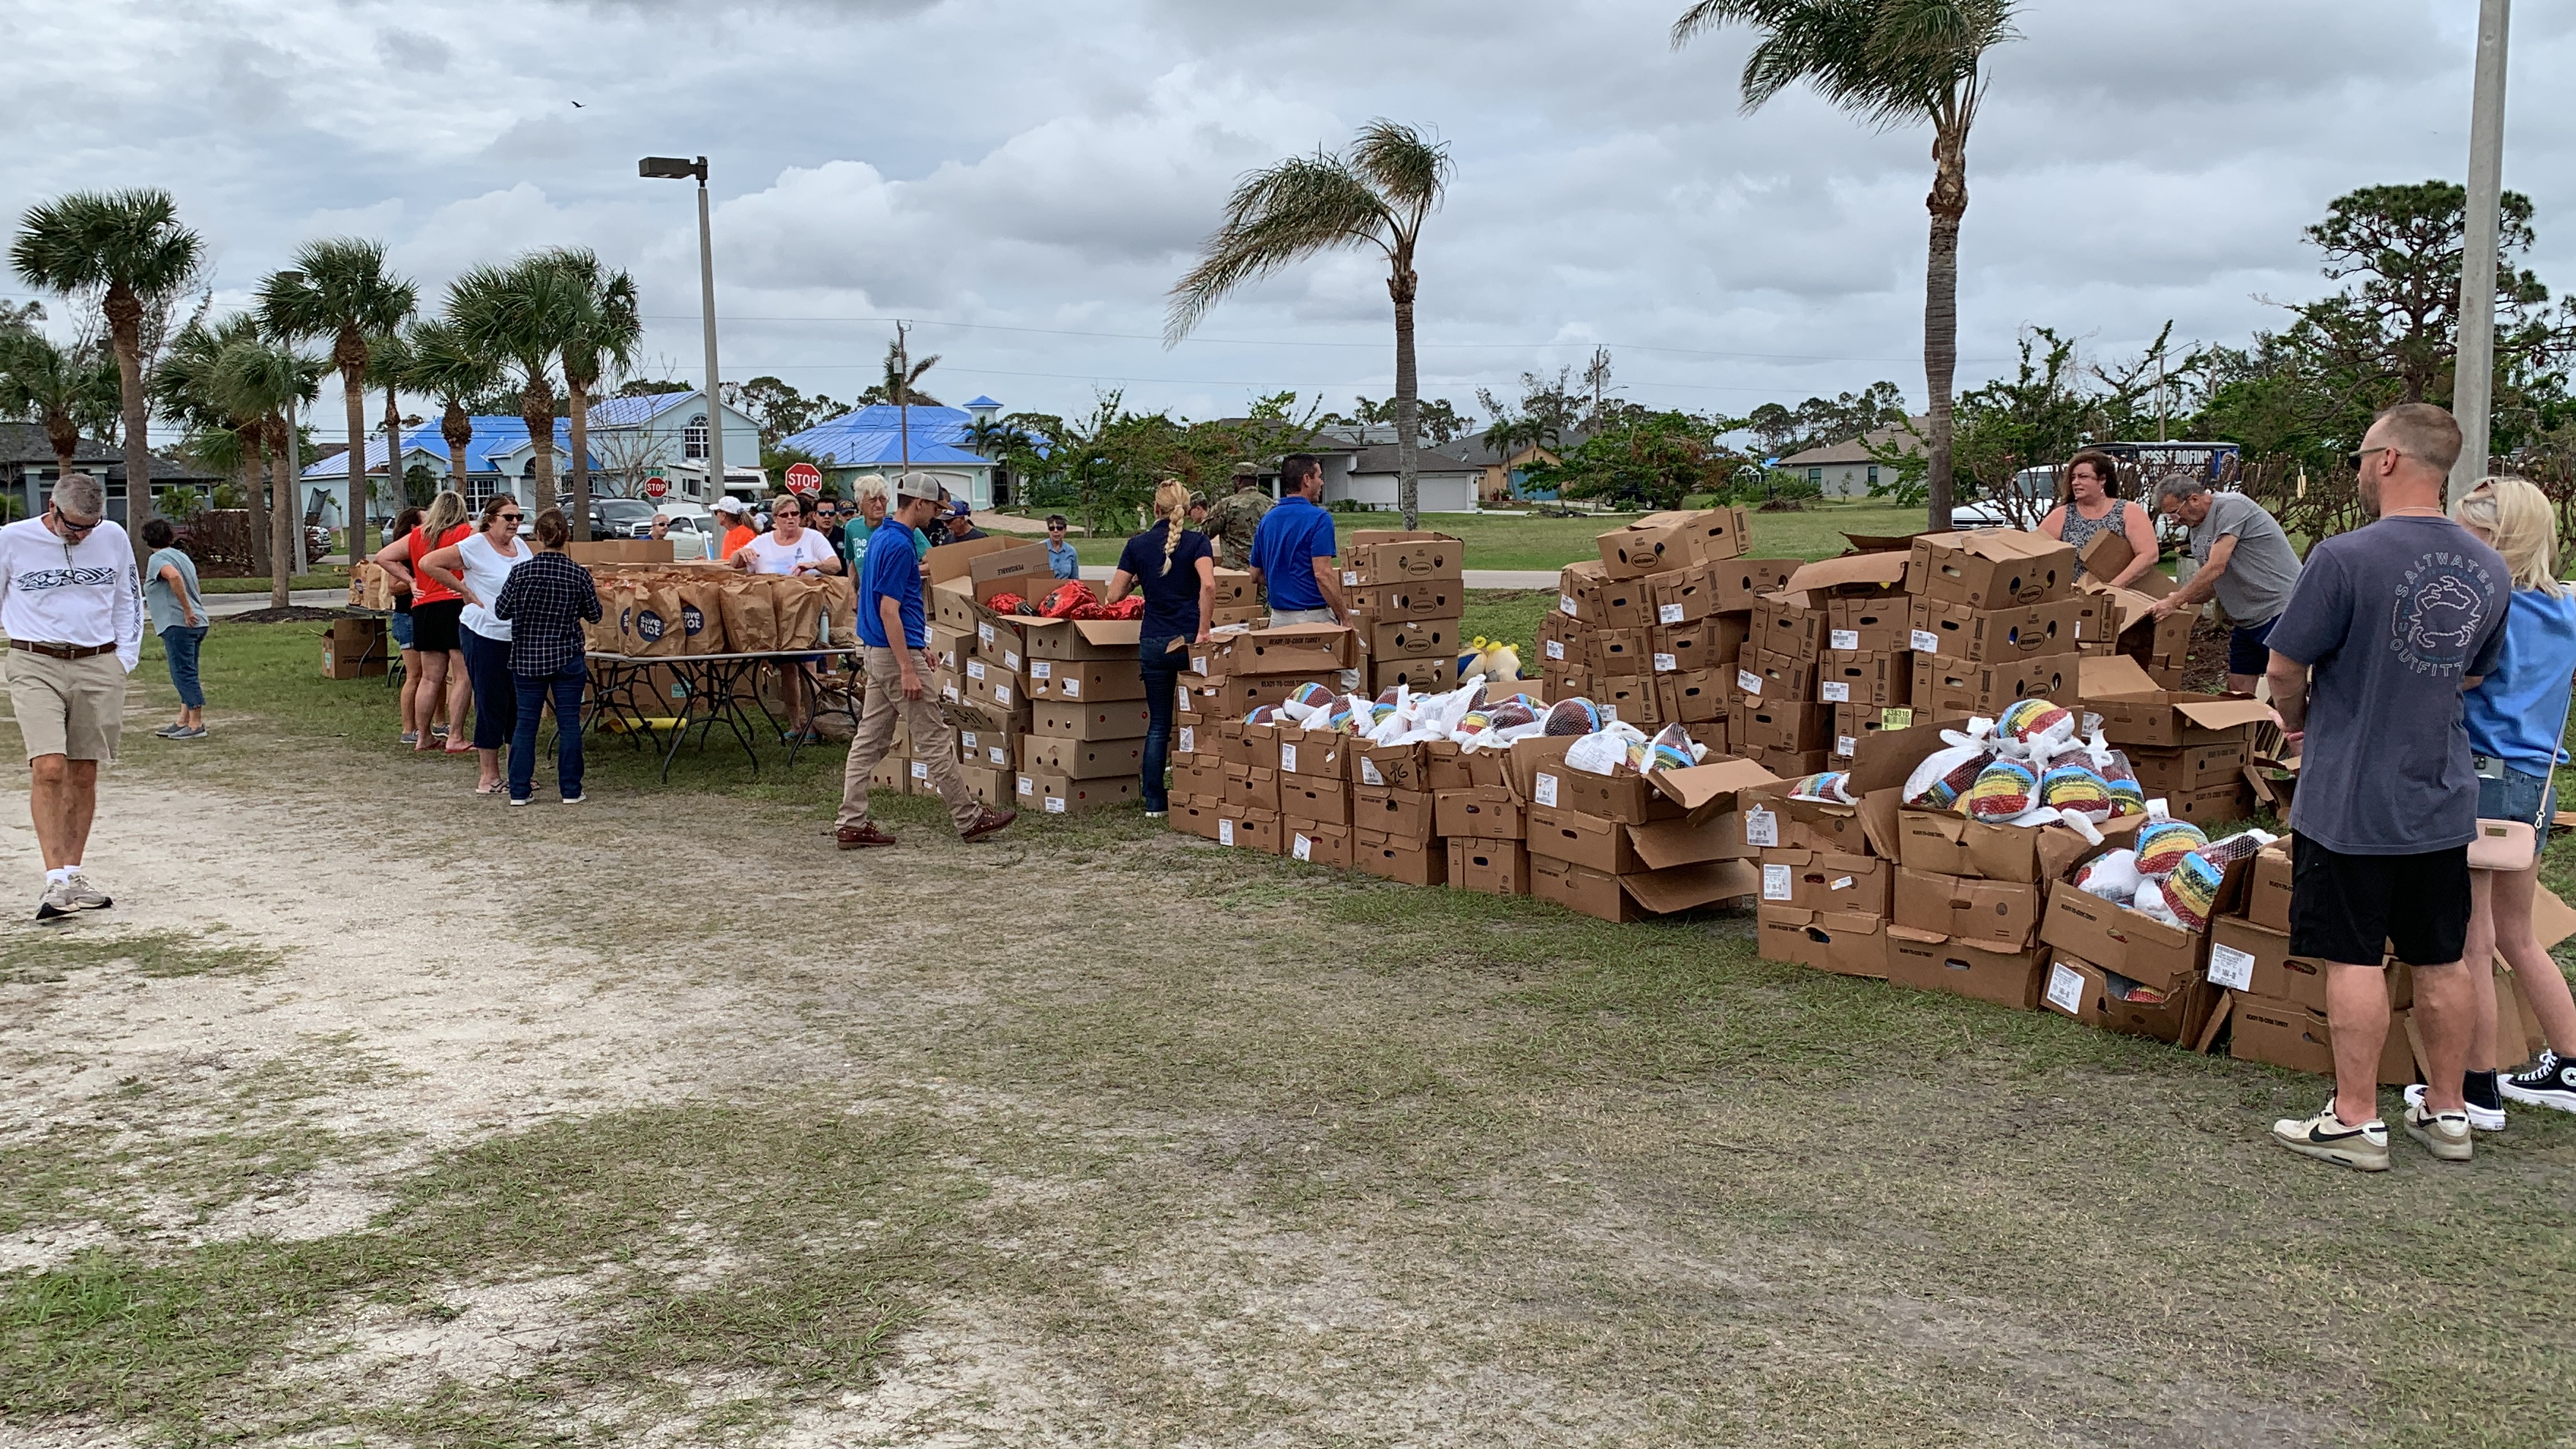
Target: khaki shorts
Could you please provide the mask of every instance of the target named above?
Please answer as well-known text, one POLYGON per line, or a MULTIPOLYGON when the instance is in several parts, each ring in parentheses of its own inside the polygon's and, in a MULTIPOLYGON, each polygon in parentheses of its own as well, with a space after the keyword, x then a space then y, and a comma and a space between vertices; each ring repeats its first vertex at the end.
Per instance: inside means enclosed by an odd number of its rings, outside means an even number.
POLYGON ((11 702, 30 760, 49 754, 63 754, 74 760, 113 761, 119 742, 126 698, 127 675, 117 654, 113 651, 77 660, 65 660, 11 647, 4 653, 11 702))

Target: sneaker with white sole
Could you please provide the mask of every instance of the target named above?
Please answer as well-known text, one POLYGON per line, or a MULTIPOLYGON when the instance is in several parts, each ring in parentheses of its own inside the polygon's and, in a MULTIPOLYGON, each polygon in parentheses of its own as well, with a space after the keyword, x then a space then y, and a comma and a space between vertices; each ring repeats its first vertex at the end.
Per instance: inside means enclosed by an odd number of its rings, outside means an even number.
POLYGON ((78 908, 70 902, 68 885, 63 882, 49 880, 35 913, 35 920, 42 921, 63 919, 77 914, 78 908))
POLYGON ((2307 1119, 2279 1119, 2271 1130, 2275 1140, 2287 1149, 2334 1164, 2366 1172, 2386 1171, 2391 1164, 2385 1123, 2377 1119, 2358 1125, 2346 1124, 2337 1116, 2331 1099, 2321 1111, 2307 1119))
MULTIPOLYGON (((2474 1130, 2491 1133, 2504 1131, 2506 1124, 2506 1116, 2502 1108, 2485 1108, 2472 1102, 2465 1104, 2467 1117, 2474 1130)), ((2426 1087, 2419 1083, 2404 1087, 2404 1100, 2411 1109, 2423 1104, 2426 1087)))
POLYGON ((578 805, 585 802, 586 795, 578 794, 562 797, 561 803, 565 805, 578 805))
POLYGON ((2408 1107, 2403 1119, 2404 1131, 2426 1148, 2437 1161, 2470 1162, 2474 1154, 2471 1120, 2466 1112, 2435 1111, 2419 1102, 2408 1107))
POLYGON ((2526 1071, 2505 1076, 2499 1080, 2500 1095, 2514 1101, 2576 1113, 2576 1061, 2561 1060, 2553 1050, 2544 1049, 2535 1065, 2526 1071))
POLYGON ((525 807, 533 804, 533 796, 520 797, 515 795, 508 800, 509 807, 525 807))
POLYGON ((103 910, 112 907, 112 898, 92 884, 78 867, 70 870, 64 885, 66 902, 75 910, 103 910))

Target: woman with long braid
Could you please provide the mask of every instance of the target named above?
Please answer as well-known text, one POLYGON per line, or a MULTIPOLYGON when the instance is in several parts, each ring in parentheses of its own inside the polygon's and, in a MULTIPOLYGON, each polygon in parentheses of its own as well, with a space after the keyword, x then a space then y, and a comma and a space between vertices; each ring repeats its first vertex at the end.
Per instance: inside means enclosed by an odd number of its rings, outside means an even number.
POLYGON ((1151 529, 1129 538, 1111 578, 1107 602, 1117 603, 1132 589, 1140 589, 1146 602, 1140 629, 1140 663, 1150 718, 1142 766, 1142 794, 1149 819, 1168 814, 1165 772, 1173 727, 1174 699, 1178 676, 1187 665, 1187 645, 1208 640, 1214 600, 1214 560, 1207 536, 1186 527, 1191 493, 1178 479, 1163 480, 1153 500, 1157 521, 1151 529))

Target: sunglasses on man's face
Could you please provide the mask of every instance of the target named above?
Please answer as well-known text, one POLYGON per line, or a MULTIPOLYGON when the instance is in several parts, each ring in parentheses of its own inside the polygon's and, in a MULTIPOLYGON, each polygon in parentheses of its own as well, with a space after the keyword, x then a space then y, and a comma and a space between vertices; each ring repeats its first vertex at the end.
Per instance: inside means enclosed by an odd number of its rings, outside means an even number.
POLYGON ((85 522, 76 521, 56 504, 52 510, 57 521, 68 531, 76 534, 85 535, 93 531, 103 523, 103 517, 85 522))

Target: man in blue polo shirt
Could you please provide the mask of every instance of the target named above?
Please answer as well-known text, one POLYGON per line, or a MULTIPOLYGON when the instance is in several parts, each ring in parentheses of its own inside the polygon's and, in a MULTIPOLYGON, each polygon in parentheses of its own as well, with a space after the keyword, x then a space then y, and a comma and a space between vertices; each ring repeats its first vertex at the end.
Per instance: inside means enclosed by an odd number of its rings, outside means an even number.
POLYGON ((844 793, 835 836, 841 850, 894 845, 897 840, 869 819, 869 776, 893 746, 898 719, 907 727, 913 750, 966 842, 978 841, 1012 824, 1017 812, 992 810, 976 803, 957 770, 954 733, 925 684, 933 670, 927 658, 927 614, 915 539, 936 513, 941 491, 935 478, 916 473, 899 477, 893 490, 893 507, 867 540, 858 591, 856 629, 863 646, 865 701, 845 766, 844 793))
POLYGON ((1321 465, 1313 455, 1291 454, 1281 462, 1282 501, 1263 514, 1251 546, 1249 562, 1256 586, 1265 587, 1271 626, 1310 623, 1348 623, 1336 567, 1337 541, 1332 517, 1319 506, 1322 489, 1321 465))

